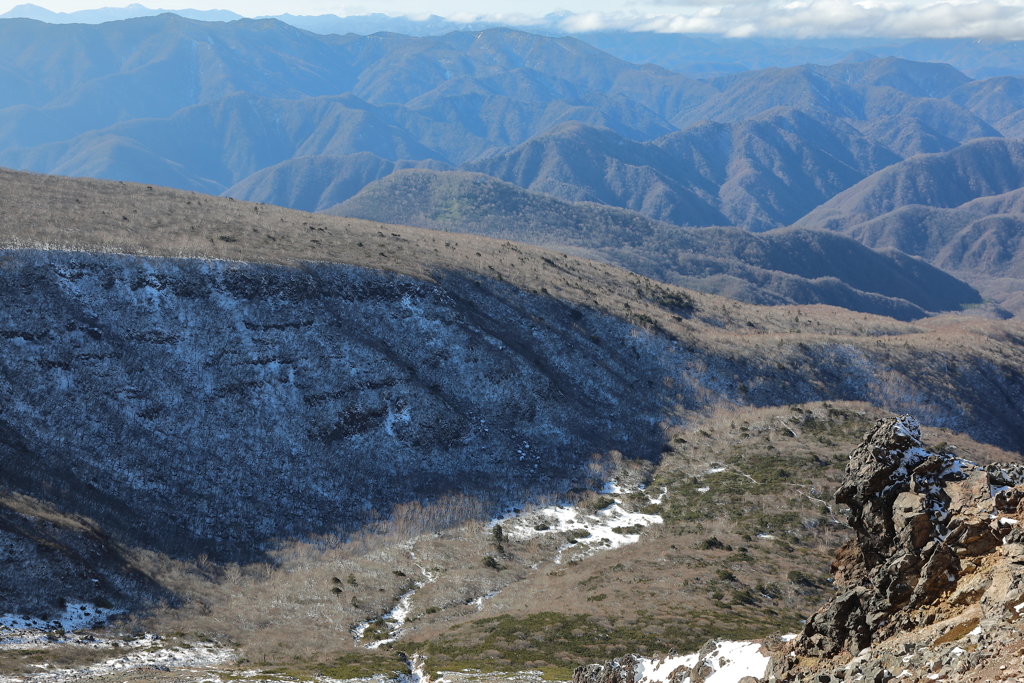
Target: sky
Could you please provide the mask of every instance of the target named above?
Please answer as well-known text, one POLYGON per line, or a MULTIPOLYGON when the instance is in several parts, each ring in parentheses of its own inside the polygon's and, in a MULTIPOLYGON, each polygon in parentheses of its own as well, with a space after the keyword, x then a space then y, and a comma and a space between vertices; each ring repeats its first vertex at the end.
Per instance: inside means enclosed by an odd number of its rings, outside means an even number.
MULTIPOLYGON (((377 12, 395 16, 425 17, 432 14, 462 22, 487 21, 525 28, 542 25, 572 33, 610 29, 641 30, 680 33, 709 33, 737 37, 767 36, 801 38, 836 36, 855 37, 896 37, 1024 39, 1024 0, 754 0, 545 0, 492 0, 483 4, 480 0, 364 0, 356 5, 330 0, 186 0, 187 6, 163 5, 167 8, 226 9, 244 16, 332 14, 346 16, 377 12)), ((35 3, 55 12, 70 12, 102 6, 94 0, 42 0, 35 3)), ((0 14, 19 3, 0 0, 0 14)), ((147 7, 160 7, 160 0, 152 0, 147 7)))

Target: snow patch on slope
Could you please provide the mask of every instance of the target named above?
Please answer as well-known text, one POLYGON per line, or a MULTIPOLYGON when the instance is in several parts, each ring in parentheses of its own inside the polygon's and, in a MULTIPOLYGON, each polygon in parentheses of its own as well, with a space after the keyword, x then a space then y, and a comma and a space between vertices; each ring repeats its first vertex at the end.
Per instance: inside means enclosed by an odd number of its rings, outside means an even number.
POLYGON ((759 679, 763 677, 767 668, 770 658, 763 650, 760 643, 745 641, 721 641, 713 640, 703 647, 700 653, 672 657, 656 660, 640 658, 636 666, 635 683, 668 683, 677 674, 675 680, 679 683, 691 683, 694 668, 700 666, 703 683, 736 683, 744 677, 749 676, 759 679), (684 672, 679 669, 689 670, 684 672))
POLYGON ((56 630, 71 631, 84 628, 90 628, 105 621, 111 616, 118 613, 118 610, 99 607, 86 603, 68 603, 61 615, 53 619, 46 619, 14 614, 0 614, 0 633, 3 629, 16 630, 40 630, 47 631, 56 630))
MULTIPOLYGON (((375 640, 361 645, 368 649, 376 649, 384 645, 395 642, 402 634, 402 628, 412 608, 412 601, 417 591, 425 585, 434 581, 437 577, 424 567, 417 564, 424 577, 424 581, 414 583, 411 589, 402 595, 394 608, 389 612, 378 618, 363 622, 351 630, 354 640, 354 645, 358 647, 367 630, 373 625, 382 622, 388 628, 388 637, 375 640)), ((416 555, 410 547, 409 553, 415 563, 416 555)))
MULTIPOLYGON (((183 646, 159 647, 160 638, 150 633, 136 639, 121 641, 95 637, 86 639, 70 637, 56 642, 34 643, 33 647, 47 647, 62 642, 74 642, 97 649, 111 648, 116 645, 132 647, 132 651, 80 669, 52 669, 46 664, 40 673, 12 676, 0 676, 0 683, 61 683, 71 680, 88 678, 145 667, 166 670, 178 668, 195 668, 215 666, 232 661, 235 656, 234 650, 212 643, 195 643, 183 646)), ((0 649, 6 649, 1 644, 0 649)))
POLYGON ((641 658, 636 666, 634 679, 636 683, 664 683, 670 680, 673 674, 681 668, 689 670, 696 664, 698 655, 694 653, 688 655, 669 657, 663 659, 653 660, 641 658))
POLYGON ((608 550, 639 542, 641 529, 651 525, 664 523, 661 515, 630 512, 623 507, 621 496, 629 492, 612 481, 602 489, 602 493, 616 496, 613 503, 599 510, 589 511, 567 504, 556 504, 525 512, 515 511, 504 517, 493 520, 492 524, 502 522, 504 533, 513 540, 520 541, 544 535, 559 534, 571 536, 570 540, 560 547, 553 562, 560 565, 565 554, 569 555, 569 560, 580 560, 602 550, 608 550))

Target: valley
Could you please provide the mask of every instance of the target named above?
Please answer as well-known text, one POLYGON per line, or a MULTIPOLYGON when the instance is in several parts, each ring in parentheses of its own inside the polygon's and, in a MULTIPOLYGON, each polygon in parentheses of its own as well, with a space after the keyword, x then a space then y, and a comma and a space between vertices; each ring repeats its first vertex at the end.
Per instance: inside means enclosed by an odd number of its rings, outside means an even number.
POLYGON ((1011 43, 815 44, 685 37, 608 31, 569 37, 485 25, 429 35, 333 33, 322 16, 210 21, 212 15, 152 14, 103 23, 47 23, 23 17, 0 20, 0 683, 362 680, 377 683, 723 683, 883 680, 948 680, 1017 663, 1019 477, 1024 446, 1024 275, 1019 271, 1024 68, 1011 43))
MULTIPOLYGON (((1020 323, 952 314, 907 322, 825 306, 756 306, 676 288, 607 265, 513 242, 303 212, 147 185, 3 172, 7 192, 0 203, 4 248, 3 572, 2 613, 52 620, 65 604, 110 605, 107 631, 231 649, 226 663, 197 663, 199 674, 351 677, 407 670, 397 652, 424 654, 427 670, 536 671, 566 681, 574 667, 626 652, 694 651, 712 636, 742 640, 791 631, 829 594, 828 559, 848 534, 843 511, 828 500, 849 452, 872 421, 892 411, 922 414, 933 443, 954 444, 975 459, 1011 459, 1020 446, 1020 323), (505 516, 516 506, 527 526, 505 516)), ((66 643, 62 628, 51 635, 63 661, 104 674, 109 651, 66 643)), ((51 656, 17 646, 3 650, 4 675, 20 677, 51 656)), ((166 657, 156 643, 152 660, 120 644, 132 672, 166 657)))

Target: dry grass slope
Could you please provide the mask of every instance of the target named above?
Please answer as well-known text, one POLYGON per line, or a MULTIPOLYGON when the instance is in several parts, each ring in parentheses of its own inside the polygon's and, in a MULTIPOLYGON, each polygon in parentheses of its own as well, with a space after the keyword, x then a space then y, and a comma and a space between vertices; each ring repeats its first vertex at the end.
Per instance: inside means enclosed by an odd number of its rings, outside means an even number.
MULTIPOLYGON (((844 513, 829 502, 848 453, 868 424, 888 410, 913 411, 934 428, 926 437, 935 449, 952 447, 981 460, 1015 457, 996 448, 1024 446, 1020 405, 1024 404, 1024 333, 1019 322, 946 316, 909 323, 822 306, 764 308, 659 284, 620 269, 510 242, 311 214, 140 185, 40 176, 1 171, 0 238, 4 246, 262 262, 287 266, 310 261, 351 264, 440 282, 454 273, 472 279, 504 282, 536 295, 603 312, 634 324, 635 334, 665 340, 666 354, 689 357, 678 376, 665 375, 658 391, 676 399, 657 426, 667 443, 657 468, 603 454, 595 464, 606 476, 630 478, 666 492, 655 510, 642 495, 626 501, 633 508, 661 513, 666 524, 645 529, 638 543, 571 563, 552 563, 556 542, 549 537, 507 543, 499 553, 473 499, 400 506, 387 519, 347 538, 328 536, 286 542, 265 562, 245 565, 173 559, 152 550, 118 548, 132 567, 183 602, 181 609, 157 609, 117 627, 215 638, 242 648, 241 668, 256 666, 307 676, 319 671, 338 676, 396 669, 395 649, 426 651, 434 668, 542 668, 558 679, 576 664, 640 650, 692 649, 710 636, 750 637, 793 628, 830 591, 825 572, 833 550, 845 538, 844 513), (393 648, 369 653, 351 645, 352 625, 387 613, 414 581, 433 579, 413 595, 406 631, 393 648), (501 572, 481 560, 497 555, 501 572), (472 600, 497 592, 478 606, 472 600)), ((90 529, 92 521, 62 517, 35 501, 10 496, 6 508, 53 524, 90 529)))
MULTIPOLYGON (((183 608, 158 610, 151 616, 117 625, 116 629, 149 629, 179 639, 211 638, 240 647, 239 669, 257 668, 300 677, 320 672, 339 678, 401 669, 397 651, 427 653, 432 670, 473 668, 488 671, 540 668, 548 678, 565 680, 576 665, 638 651, 648 653, 696 649, 709 637, 754 638, 794 630, 832 591, 827 568, 836 548, 848 538, 844 509, 831 501, 849 453, 875 419, 887 414, 864 403, 818 403, 775 408, 722 408, 685 429, 673 429, 671 447, 659 467, 624 460, 606 473, 622 482, 645 482, 652 495, 665 493, 655 507, 640 493, 625 500, 627 506, 661 514, 666 523, 646 528, 638 543, 561 564, 553 564, 554 550, 564 539, 548 537, 505 541, 500 572, 483 566, 480 558, 496 554, 493 532, 478 519, 455 525, 431 524, 437 512, 467 504, 443 500, 434 510, 410 507, 347 541, 328 536, 287 544, 267 563, 244 565, 173 561, 150 552, 133 552, 134 564, 185 600, 183 608), (385 613, 427 572, 434 579, 415 592, 401 639, 374 652, 354 646, 350 631, 355 624, 385 613)), ((928 446, 985 463, 1014 456, 942 428, 925 428, 928 446)), ((9 655, 6 665, 27 664, 22 656, 9 655)), ((601 504, 584 494, 578 504, 601 504)))

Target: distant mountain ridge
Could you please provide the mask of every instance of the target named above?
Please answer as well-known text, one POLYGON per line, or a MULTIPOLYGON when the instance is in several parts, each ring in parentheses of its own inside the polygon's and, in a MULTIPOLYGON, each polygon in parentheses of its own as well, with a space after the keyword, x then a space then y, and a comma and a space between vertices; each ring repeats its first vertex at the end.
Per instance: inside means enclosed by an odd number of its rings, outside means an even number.
POLYGON ((896 253, 877 253, 846 237, 822 231, 784 230, 757 235, 737 228, 686 229, 648 219, 634 212, 588 203, 568 203, 475 173, 408 170, 396 172, 368 185, 357 195, 324 213, 519 241, 608 262, 659 280, 760 304, 805 304, 822 303, 909 320, 925 316, 925 311, 951 310, 982 302, 979 295, 968 286, 917 259, 896 253))
POLYGON ((904 206, 917 205, 948 208, 955 207, 977 198, 1001 194, 1024 186, 1024 142, 1000 139, 975 140, 946 153, 923 155, 903 161, 875 174, 826 202, 796 223, 801 226, 841 230, 904 206))
POLYGON ((94 24, 171 13, 187 18, 205 21, 231 21, 242 19, 243 16, 229 10, 217 9, 206 10, 190 9, 167 10, 163 9, 150 9, 139 3, 132 3, 122 7, 108 7, 78 10, 70 12, 56 12, 31 3, 22 3, 0 15, 0 19, 13 18, 27 18, 54 24, 80 23, 85 24, 94 24))
MULTIPOLYGON (((567 32, 562 26, 571 13, 559 12, 537 18, 527 26, 520 27, 535 33, 557 37, 571 35, 622 59, 637 63, 651 63, 694 76, 717 71, 733 72, 772 67, 784 68, 807 63, 828 64, 863 61, 875 57, 897 57, 918 61, 948 63, 975 78, 1024 74, 1024 60, 1020 57, 1019 41, 981 41, 970 39, 915 39, 903 40, 861 38, 799 39, 726 38, 710 34, 651 33, 637 30, 602 30, 583 33, 567 32)), ((504 24, 485 21, 468 22, 451 20, 435 15, 414 18, 376 13, 360 15, 295 15, 287 13, 263 18, 273 18, 314 33, 343 35, 349 33, 364 35, 380 32, 398 33, 413 36, 435 36, 457 31, 472 31, 508 27, 504 24)), ((121 8, 88 9, 71 12, 54 12, 26 2, 2 14, 0 18, 27 18, 54 23, 96 23, 148 16, 170 12, 189 18, 211 21, 233 21, 244 17, 228 10, 151 9, 137 3, 121 8)))
POLYGON ((705 123, 641 144, 579 124, 567 124, 501 155, 462 165, 465 170, 482 172, 536 191, 545 192, 569 201, 595 201, 634 210, 656 219, 682 225, 736 225, 757 231, 792 223, 829 197, 901 158, 888 149, 865 138, 844 122, 826 118, 827 124, 798 110, 780 108, 736 124, 705 123))
MULTIPOLYGON (((101 24, 49 24, 29 19, 0 19, 0 165, 32 172, 142 182, 322 212, 356 199, 363 189, 401 170, 483 173, 528 191, 531 220, 566 238, 580 219, 578 203, 605 205, 586 209, 610 225, 640 224, 613 209, 639 213, 653 226, 725 227, 765 232, 793 224, 815 227, 822 212, 836 210, 846 222, 875 217, 848 203, 849 189, 882 182, 888 169, 919 167, 929 194, 918 201, 938 207, 962 194, 1006 164, 977 161, 967 184, 922 163, 920 153, 958 153, 980 139, 997 140, 1024 122, 1024 79, 1004 77, 978 82, 951 66, 859 52, 835 63, 740 70, 709 64, 701 80, 654 65, 628 63, 573 37, 553 37, 499 28, 417 38, 394 33, 319 35, 270 18, 207 23, 168 13, 101 24)), ((711 261, 703 268, 673 245, 656 254, 655 241, 647 239, 639 253, 628 242, 600 244, 605 258, 674 281, 759 302, 828 301, 862 310, 890 310, 901 318, 976 302, 952 280, 932 303, 912 291, 863 289, 846 271, 833 282, 767 265, 724 257, 704 242, 696 250, 711 261), (911 303, 911 307, 867 300, 876 295, 911 303)), ((1019 188, 1019 177, 994 177, 983 195, 1019 188)), ((992 275, 977 265, 970 270, 971 283, 992 275)), ((788 244, 814 253, 818 239, 788 244)), ((509 219, 501 214, 475 223, 494 226, 509 219)), ((365 203, 377 190, 360 198, 362 216, 374 213, 365 203)), ((407 211, 410 221, 430 207, 407 211)))
POLYGON ((1024 251, 1021 247, 1024 225, 1024 143, 1014 140, 990 139, 974 141, 945 153, 915 157, 886 168, 833 198, 797 222, 797 226, 840 231, 873 248, 893 248, 917 255, 978 287, 983 294, 1016 313, 1024 312, 1024 251))

